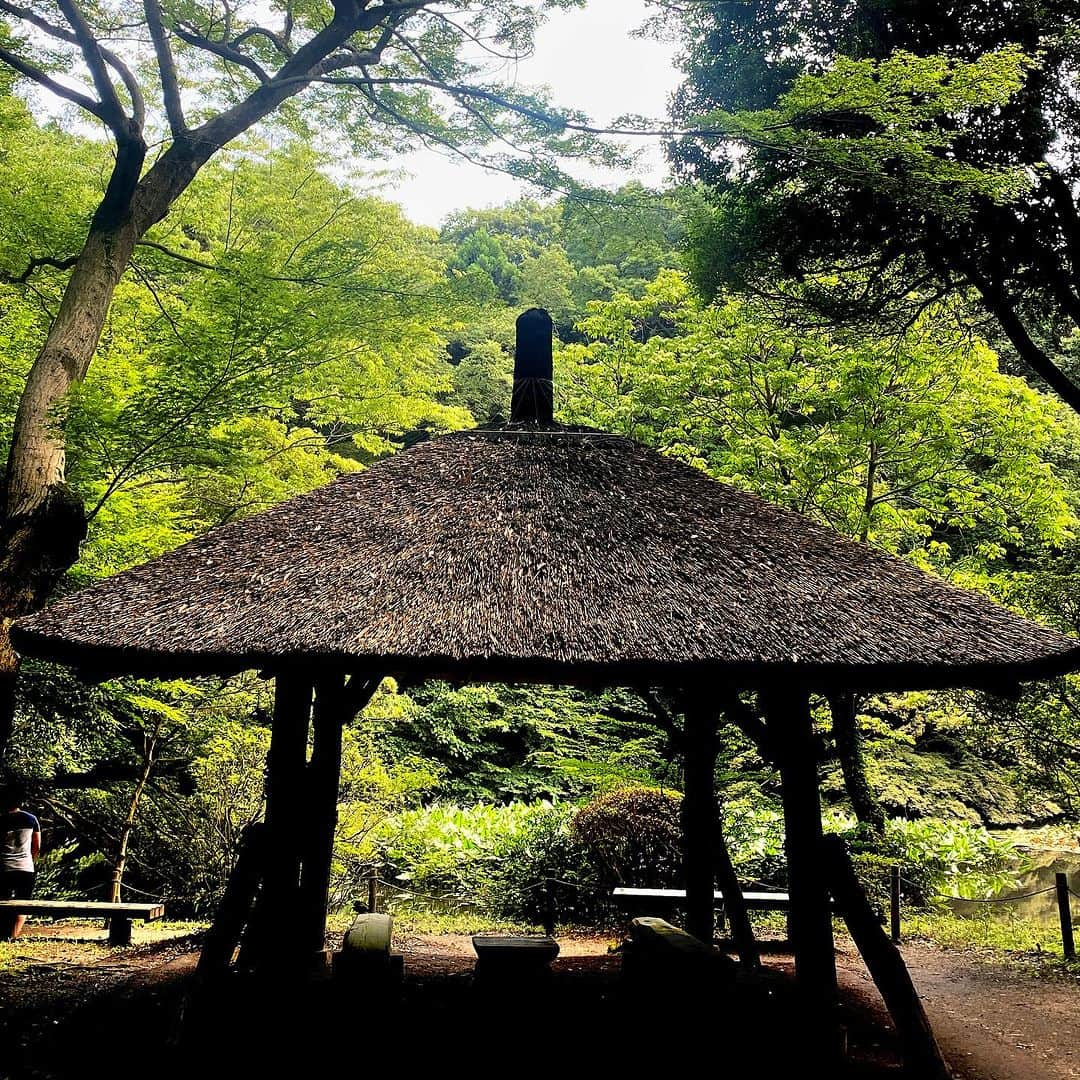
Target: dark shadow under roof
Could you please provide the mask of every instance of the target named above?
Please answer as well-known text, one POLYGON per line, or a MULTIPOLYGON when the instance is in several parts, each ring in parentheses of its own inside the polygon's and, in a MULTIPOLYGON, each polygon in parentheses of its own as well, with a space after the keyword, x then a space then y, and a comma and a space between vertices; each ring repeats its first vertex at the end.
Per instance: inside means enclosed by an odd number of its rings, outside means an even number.
POLYGON ((192 541, 172 552, 61 600, 13 627, 19 652, 75 665, 89 672, 190 673, 332 665, 358 671, 456 679, 629 684, 690 682, 709 678, 752 689, 789 677, 808 687, 898 688, 958 685, 1003 685, 1080 667, 1080 643, 916 569, 624 438, 571 429, 527 427, 449 435, 419 444, 369 468, 192 541))

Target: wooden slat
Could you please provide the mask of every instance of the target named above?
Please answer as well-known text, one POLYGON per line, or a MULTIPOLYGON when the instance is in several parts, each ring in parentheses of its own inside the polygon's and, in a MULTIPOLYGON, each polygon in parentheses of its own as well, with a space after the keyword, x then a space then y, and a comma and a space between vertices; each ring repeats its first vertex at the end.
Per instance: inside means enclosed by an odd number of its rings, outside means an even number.
POLYGON ((26 900, 0 900, 0 910, 14 911, 23 914, 44 914, 56 917, 77 917, 81 916, 135 918, 149 921, 164 918, 165 908, 163 904, 136 903, 117 903, 82 901, 26 900))
MULTIPOLYGON (((613 898, 617 900, 659 900, 669 902, 685 900, 686 894, 685 890, 636 888, 632 887, 618 887, 613 890, 613 898)), ((780 892, 744 892, 743 897, 748 907, 759 910, 772 910, 785 911, 790 908, 790 897, 788 893, 780 892)), ((724 901, 723 891, 714 890, 714 901, 721 906, 724 901)))

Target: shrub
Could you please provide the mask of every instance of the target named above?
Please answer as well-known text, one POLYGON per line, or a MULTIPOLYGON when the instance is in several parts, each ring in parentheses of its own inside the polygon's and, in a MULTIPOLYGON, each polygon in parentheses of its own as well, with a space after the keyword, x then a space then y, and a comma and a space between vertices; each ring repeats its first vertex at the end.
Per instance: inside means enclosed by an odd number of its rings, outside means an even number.
POLYGON ((587 852, 594 866, 599 886, 605 890, 618 885, 658 888, 679 886, 682 876, 680 807, 682 798, 671 793, 647 788, 627 788, 602 795, 582 808, 572 820, 572 832, 587 852))
POLYGON ((561 922, 593 922, 605 919, 611 900, 603 889, 588 851, 571 827, 573 808, 557 804, 545 806, 525 819, 520 829, 508 835, 498 844, 488 883, 488 906, 508 917, 542 924, 548 915, 561 922))

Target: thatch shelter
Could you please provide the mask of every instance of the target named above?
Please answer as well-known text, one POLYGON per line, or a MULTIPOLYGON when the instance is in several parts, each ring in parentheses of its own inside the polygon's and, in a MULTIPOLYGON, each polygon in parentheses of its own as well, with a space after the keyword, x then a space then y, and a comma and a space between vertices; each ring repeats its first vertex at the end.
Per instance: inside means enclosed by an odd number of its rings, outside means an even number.
MULTIPOLYGON (((681 695, 703 751, 687 774, 687 803, 712 813, 710 730, 736 690, 759 690, 784 781, 795 949, 800 980, 826 991, 835 978, 826 890, 816 866, 820 824, 816 745, 809 712, 810 692, 962 686, 998 688, 1080 667, 1078 643, 958 588, 622 437, 552 422, 551 319, 534 309, 520 318, 512 423, 498 430, 460 432, 422 442, 358 473, 199 538, 174 551, 64 599, 14 626, 13 641, 22 653, 70 664, 94 676, 131 671, 167 675, 260 669, 277 677, 267 816, 274 854, 261 890, 266 906, 279 912, 303 898, 308 944, 321 946, 343 720, 356 713, 384 675, 595 685, 663 686, 681 695), (307 782, 324 815, 318 836, 302 851, 287 810, 307 782), (305 762, 310 723, 314 731, 313 757, 305 762)), ((693 926, 711 928, 713 877, 707 821, 688 838, 688 886, 693 926)))

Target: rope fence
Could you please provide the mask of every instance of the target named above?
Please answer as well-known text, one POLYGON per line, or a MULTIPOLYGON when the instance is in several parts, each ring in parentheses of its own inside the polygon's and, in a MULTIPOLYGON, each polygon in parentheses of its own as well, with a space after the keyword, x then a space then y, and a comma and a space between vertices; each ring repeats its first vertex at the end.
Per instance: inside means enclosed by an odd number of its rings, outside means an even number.
MULTIPOLYGON (((1056 884, 1007 897, 972 898, 937 892, 928 894, 938 899, 971 904, 992 905, 1008 904, 1056 892, 1064 959, 1071 960, 1076 958, 1076 951, 1070 898, 1080 899, 1080 894, 1069 886, 1066 874, 1058 872, 1055 876, 1056 884)), ((383 886, 401 895, 437 903, 460 907, 477 902, 465 900, 454 894, 434 894, 421 891, 373 875, 369 878, 370 896, 374 899, 376 886, 383 886)), ((924 887, 903 876, 899 866, 893 866, 890 875, 890 928, 893 942, 898 944, 901 938, 900 915, 900 883, 926 895, 924 887)), ((538 889, 559 885, 569 889, 584 890, 586 885, 554 877, 544 877, 528 885, 519 887, 516 891, 523 896, 538 889)), ((754 881, 748 883, 751 888, 771 889, 766 883, 754 881)))
MULTIPOLYGON (((1070 898, 1080 899, 1080 895, 1070 887, 1066 873, 1056 872, 1054 885, 1006 897, 971 898, 936 892, 929 895, 940 899, 965 903, 989 905, 1008 904, 1055 892, 1057 903, 1062 942, 1062 953, 1065 960, 1076 959, 1076 951, 1070 898)), ((900 902, 899 887, 902 882, 915 889, 922 889, 914 882, 901 876, 898 866, 892 869, 890 889, 890 912, 891 936, 894 943, 900 942, 900 902)))

